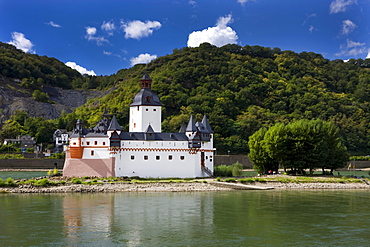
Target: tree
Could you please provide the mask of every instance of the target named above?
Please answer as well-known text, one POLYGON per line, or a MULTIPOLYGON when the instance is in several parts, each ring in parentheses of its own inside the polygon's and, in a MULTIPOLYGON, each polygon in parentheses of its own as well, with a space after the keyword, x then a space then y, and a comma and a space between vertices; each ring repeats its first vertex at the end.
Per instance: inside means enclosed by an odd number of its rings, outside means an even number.
POLYGON ((276 164, 286 170, 288 168, 294 173, 304 173, 304 169, 309 169, 311 174, 317 168, 333 170, 344 166, 348 160, 347 149, 343 144, 339 135, 339 129, 331 122, 320 120, 308 120, 305 119, 287 124, 280 123, 276 124, 268 129, 262 128, 256 132, 250 137, 249 142, 250 153, 249 156, 255 168, 259 172, 266 172, 274 165, 272 170, 276 170, 276 164))

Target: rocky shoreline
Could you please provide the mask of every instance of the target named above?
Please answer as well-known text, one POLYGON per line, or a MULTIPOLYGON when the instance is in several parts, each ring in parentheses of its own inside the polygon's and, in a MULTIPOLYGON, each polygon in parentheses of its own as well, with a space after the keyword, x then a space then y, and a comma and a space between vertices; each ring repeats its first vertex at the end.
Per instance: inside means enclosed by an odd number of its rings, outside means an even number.
MULTIPOLYGON (((94 193, 99 192, 103 193, 120 192, 196 192, 219 191, 229 191, 236 190, 231 188, 222 186, 221 184, 211 180, 205 180, 197 182, 160 182, 138 183, 108 183, 91 185, 79 184, 72 184, 44 187, 38 187, 30 185, 20 185, 17 187, 11 187, 1 188, 0 191, 14 193, 94 193)), ((271 181, 266 183, 251 183, 250 185, 263 188, 266 187, 271 187, 277 190, 305 190, 316 189, 339 190, 370 189, 370 185, 364 183, 322 183, 318 182, 312 183, 284 183, 271 181)))

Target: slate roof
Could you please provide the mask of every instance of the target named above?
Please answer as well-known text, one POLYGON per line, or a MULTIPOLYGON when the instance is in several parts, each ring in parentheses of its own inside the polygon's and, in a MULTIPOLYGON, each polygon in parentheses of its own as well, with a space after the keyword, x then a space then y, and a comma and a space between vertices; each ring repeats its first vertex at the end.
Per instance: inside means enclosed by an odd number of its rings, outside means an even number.
POLYGON ((133 102, 130 106, 140 106, 144 105, 153 106, 162 106, 162 103, 161 103, 159 98, 152 90, 147 88, 142 88, 139 93, 134 97, 133 102))
MULTIPOLYGON (((154 138, 152 139, 159 141, 188 141, 188 139, 185 133, 154 133, 154 138)), ((144 141, 145 141, 145 132, 121 132, 120 135, 121 140, 144 141)))

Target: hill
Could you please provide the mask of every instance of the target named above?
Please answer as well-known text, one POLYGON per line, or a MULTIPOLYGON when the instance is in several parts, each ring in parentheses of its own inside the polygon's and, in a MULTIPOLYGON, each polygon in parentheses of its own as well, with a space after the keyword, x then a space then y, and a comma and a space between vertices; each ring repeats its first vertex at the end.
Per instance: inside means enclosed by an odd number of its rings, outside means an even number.
POLYGON ((131 69, 118 71, 116 76, 125 79, 115 91, 105 97, 86 104, 76 109, 75 115, 93 126, 105 108, 116 116, 119 122, 128 130, 128 109, 132 98, 139 90, 138 81, 144 72, 148 72, 153 80, 153 90, 157 92, 165 107, 163 115, 163 131, 177 131, 182 122, 192 114, 199 120, 204 113, 206 113, 215 132, 218 154, 247 153, 247 138, 262 126, 270 126, 277 122, 287 122, 303 118, 328 120, 334 122, 341 130, 341 134, 348 149, 352 154, 367 154, 369 150, 370 138, 369 134, 370 60, 351 60, 347 62, 340 60, 331 61, 322 57, 322 55, 309 52, 296 53, 291 51, 282 51, 277 48, 272 49, 258 46, 248 46, 228 45, 218 48, 209 44, 204 44, 197 48, 186 48, 174 50, 173 54, 158 58, 147 65, 137 65, 131 69))
POLYGON ((116 83, 117 88, 105 96, 91 100, 79 107, 70 115, 64 116, 58 120, 59 126, 71 128, 78 117, 88 125, 94 126, 104 110, 115 115, 124 128, 128 131, 128 111, 132 98, 139 90, 139 81, 144 72, 148 73, 153 81, 153 89, 159 96, 165 107, 163 111, 163 131, 178 131, 182 121, 186 121, 192 113, 198 122, 203 114, 206 113, 215 132, 217 154, 225 154, 248 153, 247 145, 248 137, 262 126, 270 126, 277 122, 287 122, 303 118, 328 120, 334 122, 341 130, 341 134, 348 149, 353 154, 368 154, 370 146, 369 124, 370 120, 369 110, 370 88, 370 60, 353 59, 348 61, 324 59, 322 55, 309 52, 296 53, 291 51, 282 51, 277 48, 272 49, 258 46, 248 46, 228 45, 218 48, 206 43, 196 48, 175 49, 172 54, 158 58, 147 65, 137 65, 129 69, 120 70, 116 74, 104 78, 106 87, 116 83))

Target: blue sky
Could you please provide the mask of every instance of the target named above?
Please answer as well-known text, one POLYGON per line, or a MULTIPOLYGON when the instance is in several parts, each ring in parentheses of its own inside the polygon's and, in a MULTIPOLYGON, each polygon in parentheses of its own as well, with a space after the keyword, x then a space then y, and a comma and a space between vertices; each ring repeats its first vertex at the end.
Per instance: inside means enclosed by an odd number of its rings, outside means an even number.
POLYGON ((169 54, 176 48, 195 47, 204 42, 220 46, 230 43, 241 45, 256 45, 300 52, 304 51, 319 53, 329 59, 370 58, 370 0, 163 0, 10 0, 0 0, 0 42, 13 44, 26 52, 54 57, 83 73, 101 75, 110 75, 124 68, 129 68, 138 63, 147 63, 155 58, 169 54))

